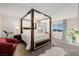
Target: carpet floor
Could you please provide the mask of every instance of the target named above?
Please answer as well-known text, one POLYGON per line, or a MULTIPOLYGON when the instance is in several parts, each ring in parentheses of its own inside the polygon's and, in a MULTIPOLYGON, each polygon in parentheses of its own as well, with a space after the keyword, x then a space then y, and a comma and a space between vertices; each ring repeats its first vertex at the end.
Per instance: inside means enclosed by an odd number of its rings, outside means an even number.
POLYGON ((41 48, 36 50, 31 53, 31 52, 26 50, 22 43, 17 44, 16 50, 14 54, 14 56, 79 56, 79 44, 75 45, 76 44, 70 44, 62 40, 54 39, 52 39, 52 44, 51 45, 47 45, 41 48))

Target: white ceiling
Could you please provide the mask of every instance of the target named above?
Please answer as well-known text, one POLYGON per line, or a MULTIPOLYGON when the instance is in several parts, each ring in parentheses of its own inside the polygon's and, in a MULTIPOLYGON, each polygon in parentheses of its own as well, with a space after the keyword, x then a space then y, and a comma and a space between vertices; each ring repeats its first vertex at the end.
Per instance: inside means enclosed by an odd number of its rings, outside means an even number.
POLYGON ((36 3, 38 4, 34 3, 36 4, 32 3, 24 3, 26 4, 22 3, 18 3, 14 4, 16 3, 12 4, 14 3, 8 3, 10 4, 6 3, 2 4, 4 3, 0 3, 0 10, 1 12, 0 13, 5 14, 10 16, 19 17, 21 18, 23 16, 32 8, 33 8, 42 12, 50 16, 55 20, 56 19, 63 19, 67 18, 76 17, 78 14, 78 4, 76 3, 77 4, 73 3, 68 3, 70 4, 66 3, 36 3))

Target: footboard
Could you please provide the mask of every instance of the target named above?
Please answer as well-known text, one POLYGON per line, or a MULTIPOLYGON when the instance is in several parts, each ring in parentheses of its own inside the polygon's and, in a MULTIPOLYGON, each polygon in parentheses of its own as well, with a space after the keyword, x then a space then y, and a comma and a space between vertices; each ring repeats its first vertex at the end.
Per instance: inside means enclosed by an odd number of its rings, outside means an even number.
POLYGON ((48 40, 45 40, 41 42, 35 43, 35 49, 39 48, 45 45, 50 43, 50 42, 49 38, 48 40))

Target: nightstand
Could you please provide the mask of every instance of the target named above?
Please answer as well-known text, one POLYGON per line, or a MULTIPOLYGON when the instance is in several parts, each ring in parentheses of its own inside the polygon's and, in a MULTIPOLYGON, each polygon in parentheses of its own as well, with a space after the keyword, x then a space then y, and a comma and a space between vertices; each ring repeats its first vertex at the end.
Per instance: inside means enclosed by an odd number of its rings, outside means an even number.
POLYGON ((22 42, 22 40, 21 35, 14 35, 14 38, 18 39, 17 40, 17 42, 22 42))

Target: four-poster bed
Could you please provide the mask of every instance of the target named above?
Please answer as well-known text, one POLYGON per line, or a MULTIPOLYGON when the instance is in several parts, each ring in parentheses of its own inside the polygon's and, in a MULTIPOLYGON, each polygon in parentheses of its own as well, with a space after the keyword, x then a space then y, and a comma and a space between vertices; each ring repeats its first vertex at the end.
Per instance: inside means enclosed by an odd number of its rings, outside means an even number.
POLYGON ((28 13, 21 18, 21 28, 22 40, 26 42, 27 44, 28 49, 27 47, 28 51, 29 49, 33 51, 34 50, 43 46, 47 44, 51 44, 51 17, 45 14, 34 9, 31 9, 28 13), (29 16, 28 17, 28 15, 29 15, 29 16))

